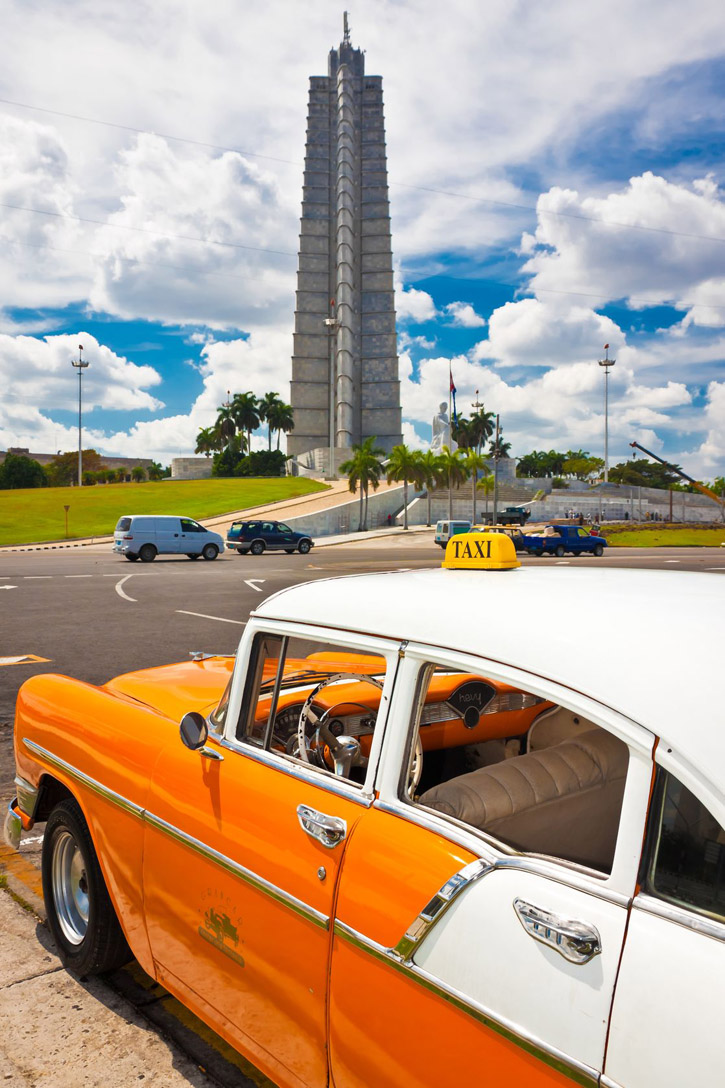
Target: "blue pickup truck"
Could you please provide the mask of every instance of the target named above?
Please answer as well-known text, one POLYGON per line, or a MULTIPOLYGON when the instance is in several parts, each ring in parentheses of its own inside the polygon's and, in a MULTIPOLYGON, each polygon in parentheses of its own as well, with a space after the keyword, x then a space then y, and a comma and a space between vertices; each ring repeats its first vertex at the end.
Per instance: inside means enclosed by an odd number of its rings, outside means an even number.
POLYGON ((546 554, 562 557, 568 553, 575 555, 586 553, 591 553, 596 556, 601 556, 608 543, 604 537, 590 534, 587 530, 579 526, 563 525, 547 527, 547 529, 554 529, 555 533, 533 534, 521 534, 515 542, 517 549, 539 556, 546 554))

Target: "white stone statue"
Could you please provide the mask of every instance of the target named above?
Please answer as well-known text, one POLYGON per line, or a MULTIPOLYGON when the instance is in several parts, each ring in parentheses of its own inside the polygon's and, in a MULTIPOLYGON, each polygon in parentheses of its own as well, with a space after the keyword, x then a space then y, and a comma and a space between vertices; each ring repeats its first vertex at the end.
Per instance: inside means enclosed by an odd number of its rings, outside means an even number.
POLYGON ((451 439, 451 427, 448 415, 448 407, 446 402, 441 402, 439 406, 439 413, 433 418, 432 425, 432 433, 431 450, 436 453, 441 453, 444 446, 446 446, 453 452, 457 447, 457 443, 451 439))

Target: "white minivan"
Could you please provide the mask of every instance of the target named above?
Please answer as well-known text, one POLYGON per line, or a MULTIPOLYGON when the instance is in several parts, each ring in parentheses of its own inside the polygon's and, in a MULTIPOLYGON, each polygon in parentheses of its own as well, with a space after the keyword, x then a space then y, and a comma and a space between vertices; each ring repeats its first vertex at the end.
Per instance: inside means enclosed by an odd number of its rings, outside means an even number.
POLYGON ((468 533, 471 529, 471 522, 460 520, 445 520, 437 522, 434 540, 441 548, 445 549, 450 538, 460 533, 468 533))
POLYGON ((113 551, 133 562, 139 559, 144 562, 152 562, 158 554, 183 554, 194 561, 201 555, 206 560, 214 560, 224 549, 223 538, 218 534, 210 531, 191 518, 171 516, 132 515, 120 517, 115 529, 113 551))

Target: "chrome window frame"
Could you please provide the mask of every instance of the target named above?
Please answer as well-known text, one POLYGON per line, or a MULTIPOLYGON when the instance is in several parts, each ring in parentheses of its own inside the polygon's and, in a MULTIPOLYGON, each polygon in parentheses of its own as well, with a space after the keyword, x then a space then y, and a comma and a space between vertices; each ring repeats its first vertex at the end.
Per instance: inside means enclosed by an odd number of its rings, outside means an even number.
POLYGON ((391 701, 398 671, 402 644, 400 639, 392 639, 331 627, 251 616, 240 644, 224 730, 219 742, 227 751, 239 753, 282 772, 367 806, 371 805, 375 795, 380 756, 388 724, 391 701), (365 780, 362 786, 337 777, 312 766, 307 767, 282 753, 267 751, 246 742, 236 736, 237 725, 243 710, 242 704, 247 674, 251 662, 254 640, 259 634, 291 639, 295 638, 327 644, 334 643, 345 651, 367 653, 385 658, 386 670, 365 780))

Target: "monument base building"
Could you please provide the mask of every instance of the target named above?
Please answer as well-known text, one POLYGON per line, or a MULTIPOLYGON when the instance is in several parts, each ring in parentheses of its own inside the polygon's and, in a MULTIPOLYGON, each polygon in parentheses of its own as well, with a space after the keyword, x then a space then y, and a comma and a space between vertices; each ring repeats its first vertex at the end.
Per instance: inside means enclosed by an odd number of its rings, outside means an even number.
POLYGON ((351 46, 346 14, 344 37, 338 49, 330 50, 327 76, 312 76, 310 82, 292 365, 291 399, 296 427, 287 439, 288 450, 302 466, 321 472, 334 474, 340 462, 349 457, 351 447, 372 436, 386 452, 402 441, 401 415, 382 87, 382 77, 364 75, 364 52, 351 46))

